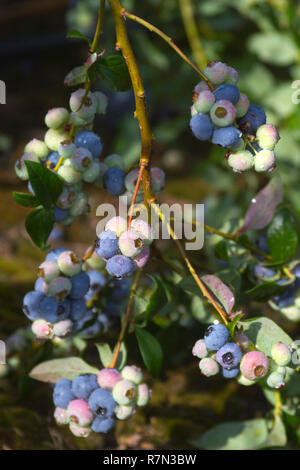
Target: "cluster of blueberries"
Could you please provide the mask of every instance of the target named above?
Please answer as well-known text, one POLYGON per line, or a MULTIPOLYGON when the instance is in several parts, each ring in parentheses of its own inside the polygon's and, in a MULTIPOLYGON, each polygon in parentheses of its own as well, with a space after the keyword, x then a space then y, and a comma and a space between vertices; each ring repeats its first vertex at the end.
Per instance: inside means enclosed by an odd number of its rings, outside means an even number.
POLYGON ((151 228, 143 219, 133 219, 129 228, 128 228, 126 219, 116 216, 109 220, 105 226, 105 230, 100 235, 95 244, 95 250, 97 254, 106 261, 106 269, 109 274, 115 278, 120 279, 131 275, 136 268, 141 268, 147 263, 149 256, 149 251, 148 246, 153 242, 153 236, 151 228))
POLYGON ((236 85, 238 81, 238 72, 233 68, 221 62, 210 62, 204 70, 204 74, 213 86, 214 90, 210 89, 206 81, 202 81, 194 88, 193 102, 191 113, 190 127, 195 137, 203 141, 208 140, 215 144, 228 149, 228 163, 234 171, 240 173, 253 167, 259 172, 273 170, 275 165, 275 155, 273 150, 279 139, 279 135, 275 127, 266 123, 266 113, 260 106, 250 103, 247 95, 241 93, 236 85))
POLYGON ((192 354, 200 359, 199 367, 203 375, 208 377, 213 376, 219 373, 221 369, 223 377, 228 379, 237 377, 240 384, 247 385, 252 385, 258 380, 266 376, 266 382, 269 387, 274 388, 280 388, 285 385, 286 367, 291 362, 292 356, 292 348, 280 342, 273 345, 270 360, 262 351, 252 350, 246 352, 250 344, 249 339, 243 333, 239 333, 234 337, 235 341, 230 341, 230 336, 228 328, 225 325, 217 323, 209 326, 204 334, 204 338, 197 341, 193 347, 192 354))
POLYGON ((74 252, 63 248, 56 248, 48 253, 45 260, 38 268, 38 278, 35 283, 35 289, 27 293, 23 300, 23 312, 32 322, 32 330, 38 339, 51 339, 64 337, 71 333, 85 338, 94 337, 106 330, 111 325, 113 318, 119 316, 122 300, 128 296, 130 288, 130 279, 116 280, 111 280, 99 270, 95 269, 86 270, 86 266, 77 256, 74 252), (103 288, 107 285, 110 280, 112 291, 106 304, 101 310, 91 305, 103 288))
POLYGON ((145 406, 148 402, 151 396, 151 391, 146 384, 142 382, 143 378, 141 370, 135 366, 125 366, 120 373, 117 369, 108 368, 103 369, 97 374, 86 374, 77 376, 73 381, 64 378, 59 380, 55 385, 53 393, 53 399, 55 407, 54 417, 58 425, 68 425, 71 432, 78 437, 88 437, 92 430, 97 433, 107 433, 114 426, 116 419, 123 420, 127 419, 134 414, 137 406, 145 406))

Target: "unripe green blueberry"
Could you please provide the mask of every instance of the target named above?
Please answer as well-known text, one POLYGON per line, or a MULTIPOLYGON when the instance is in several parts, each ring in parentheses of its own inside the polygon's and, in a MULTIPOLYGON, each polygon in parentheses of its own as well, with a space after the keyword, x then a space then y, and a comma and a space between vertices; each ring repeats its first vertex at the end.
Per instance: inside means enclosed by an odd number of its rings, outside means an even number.
POLYGON ((94 93, 93 91, 93 96, 96 98, 97 102, 97 108, 96 112, 99 114, 105 114, 106 112, 107 107, 108 103, 108 99, 106 95, 103 93, 99 91, 95 91, 94 93))
POLYGON ((70 209, 69 215, 72 217, 77 217, 81 215, 87 211, 88 209, 88 196, 85 192, 82 192, 78 193, 74 202, 70 209))
POLYGON ((80 273, 81 269, 82 262, 81 261, 74 252, 70 250, 71 251, 65 251, 60 254, 57 260, 57 263, 59 268, 61 272, 67 276, 73 276, 80 273))
POLYGON ((15 166, 14 168, 17 175, 21 180, 28 180, 29 178, 28 172, 25 164, 25 160, 26 161, 40 162, 36 154, 32 153, 24 153, 22 157, 20 159, 16 161, 15 166))
POLYGON ((117 405, 114 412, 117 419, 121 420, 125 420, 127 419, 133 415, 135 411, 135 408, 132 406, 121 405, 117 405))
POLYGON ((70 421, 74 422, 80 426, 87 426, 92 422, 93 418, 93 414, 89 407, 87 402, 83 399, 75 399, 70 402, 67 408, 67 410, 70 421))
POLYGON ((44 160, 47 156, 49 152, 49 150, 46 144, 42 141, 38 139, 34 138, 25 145, 24 152, 27 153, 33 153, 37 156, 39 160, 44 160))
POLYGON ((227 65, 221 62, 215 62, 211 61, 204 70, 204 74, 214 85, 218 85, 222 83, 227 79, 228 75, 228 70, 227 65))
POLYGON ((60 301, 64 299, 70 293, 72 286, 71 280, 65 277, 57 277, 50 282, 48 286, 48 295, 56 297, 60 301))
POLYGON ((135 230, 130 229, 122 233, 119 239, 119 248, 122 254, 130 258, 133 258, 139 255, 144 247, 144 242, 141 233, 135 231, 135 230))
POLYGON ((67 140, 68 136, 68 132, 64 129, 55 129, 49 128, 44 137, 45 144, 46 144, 48 148, 54 151, 57 151, 62 141, 63 141, 67 140))
POLYGON ((285 386, 284 377, 284 375, 277 371, 275 371, 270 374, 267 379, 267 385, 272 388, 279 389, 285 386))
POLYGON ((69 103, 71 111, 75 112, 79 117, 83 119, 92 118, 95 114, 97 110, 97 98, 90 92, 86 93, 85 89, 81 88, 72 93, 70 99, 69 103))
POLYGON ((67 141, 62 141, 59 146, 58 151, 59 155, 65 159, 67 159, 71 157, 72 153, 76 150, 76 146, 72 141, 66 140, 67 141))
POLYGON ((54 416, 55 420, 58 425, 64 425, 69 424, 69 416, 67 410, 62 408, 56 407, 54 412, 54 416))
POLYGON ((271 356, 274 361, 275 361, 277 365, 282 366, 286 366, 290 363, 292 356, 290 348, 285 344, 281 342, 278 342, 272 346, 271 352, 271 356))
POLYGON ((110 154, 112 155, 108 155, 104 160, 104 164, 109 168, 114 167, 118 167, 124 170, 124 161, 122 157, 120 155, 116 154, 110 154))
POLYGON ((240 374, 237 379, 238 383, 245 386, 250 386, 255 384, 257 382, 254 380, 250 380, 241 374, 240 374))
POLYGON ((237 81, 238 83, 239 76, 238 72, 232 67, 231 66, 227 66, 227 77, 225 81, 226 84, 231 84, 236 85, 237 81))
POLYGON ((101 163, 93 160, 90 164, 88 168, 84 171, 83 176, 83 181, 90 183, 92 183, 96 180, 98 179, 101 174, 101 163))
POLYGON ((205 358, 208 354, 204 339, 200 339, 195 343, 193 348, 192 350, 192 354, 200 359, 201 359, 205 358))
POLYGON ((164 189, 165 183, 165 174, 163 170, 157 167, 152 167, 150 170, 151 183, 152 189, 154 193, 159 193, 164 189))
POLYGON ((56 336, 60 337, 64 337, 68 335, 72 330, 73 322, 69 319, 65 319, 67 320, 63 320, 54 324, 53 329, 53 334, 56 336))
POLYGON ((122 377, 119 371, 115 369, 109 368, 105 368, 100 371, 97 376, 97 380, 100 387, 108 390, 112 390, 117 383, 122 380, 122 377))
POLYGON ((206 90, 210 90, 209 87, 205 81, 203 80, 204 81, 200 81, 195 87, 193 91, 194 93, 198 94, 202 91, 206 90))
POLYGON ((133 219, 131 223, 130 228, 141 234, 145 245, 149 245, 153 242, 154 235, 153 231, 150 225, 145 221, 141 219, 137 218, 138 219, 133 219))
POLYGON ((141 384, 139 384, 137 388, 137 400, 136 402, 137 406, 146 406, 151 398, 152 391, 149 388, 147 384, 143 383, 141 384))
POLYGON ((242 172, 247 170, 253 167, 254 163, 254 158, 250 151, 244 150, 243 151, 239 151, 234 153, 231 153, 228 159, 228 165, 232 167, 235 172, 242 172))
POLYGON ((46 320, 42 319, 38 319, 33 322, 31 327, 34 334, 36 336, 41 339, 47 339, 51 338, 52 332, 52 328, 51 326, 46 320))
POLYGON ((275 126, 268 124, 264 124, 257 129, 256 133, 256 137, 258 141, 258 144, 261 148, 269 150, 273 150, 276 144, 279 140, 280 138, 277 130, 275 126))
POLYGON ((117 404, 122 405, 131 405, 135 403, 136 401, 137 392, 136 387, 133 383, 127 380, 122 380, 118 382, 117 382, 112 391, 112 395, 117 404))
POLYGON ((275 165, 275 155, 273 151, 269 150, 262 150, 260 151, 254 155, 254 166, 256 171, 259 172, 267 171, 271 171, 274 169, 275 165))
POLYGON ((250 351, 244 355, 241 361, 240 366, 241 373, 249 380, 254 380, 259 379, 263 377, 267 374, 269 367, 269 361, 265 354, 259 351, 250 351))
POLYGON ((75 183, 81 181, 82 177, 82 173, 78 171, 76 171, 73 167, 68 165, 65 163, 61 165, 57 172, 58 175, 68 184, 69 184, 75 183))
POLYGON ((69 122, 69 112, 66 108, 60 107, 57 108, 53 108, 48 111, 45 117, 45 123, 48 128, 50 128, 57 129, 62 127, 69 122))
POLYGON ((196 109, 194 105, 193 104, 190 108, 191 116, 192 117, 197 114, 198 114, 198 111, 196 109))
POLYGON ((91 153, 88 149, 83 147, 81 148, 79 147, 73 152, 70 161, 71 159, 71 164, 74 169, 75 167, 75 170, 83 172, 84 171, 88 168, 93 159, 93 157, 91 153))
POLYGON ((207 377, 213 376, 219 373, 220 368, 218 363, 212 358, 208 357, 204 357, 206 358, 201 359, 199 363, 199 367, 203 375, 205 375, 207 377))
POLYGON ((86 129, 93 123, 94 115, 91 117, 86 118, 82 118, 78 113, 74 112, 73 111, 70 115, 70 121, 75 128, 75 134, 80 130, 83 128, 86 129))
POLYGON ((236 117, 239 118, 243 117, 247 112, 249 108, 250 104, 250 102, 246 94, 242 93, 240 93, 240 97, 238 101, 235 105, 236 111, 236 117))
POLYGON ((226 100, 220 100, 215 102, 210 111, 210 116, 212 121, 216 126, 220 127, 224 127, 228 126, 232 124, 236 117, 236 109, 234 105, 230 101, 226 100))
POLYGON ((143 378, 142 370, 134 365, 132 366, 125 366, 122 370, 121 375, 123 379, 128 380, 132 382, 137 385, 141 383, 143 378))
POLYGON ((71 421, 69 425, 69 428, 73 435, 74 435, 77 437, 85 438, 88 437, 91 432, 91 428, 89 427, 83 427, 76 423, 71 421))
POLYGON ((44 261, 39 267, 37 273, 38 277, 42 278, 45 282, 49 282, 59 276, 59 269, 56 262, 52 261, 44 261))
POLYGON ((100 162, 100 171, 97 177, 93 182, 94 185, 100 188, 103 188, 103 176, 106 170, 107 170, 107 166, 104 163, 100 162))
POLYGON ((127 230, 127 223, 126 219, 120 216, 114 216, 116 217, 112 217, 106 224, 105 227, 105 231, 111 231, 116 233, 118 238, 119 236, 127 230))
MULTIPOLYGON (((88 269, 93 269, 100 270, 104 268, 106 263, 96 252, 95 250, 92 255, 85 261, 84 266, 83 266, 85 270, 88 269)), ((89 252, 90 252, 91 247, 89 247, 86 251, 85 255, 86 254, 89 252)))
POLYGON ((199 112, 205 113, 209 112, 211 108, 215 101, 215 97, 213 93, 209 90, 205 90, 200 92, 197 99, 193 105, 196 111, 199 112))

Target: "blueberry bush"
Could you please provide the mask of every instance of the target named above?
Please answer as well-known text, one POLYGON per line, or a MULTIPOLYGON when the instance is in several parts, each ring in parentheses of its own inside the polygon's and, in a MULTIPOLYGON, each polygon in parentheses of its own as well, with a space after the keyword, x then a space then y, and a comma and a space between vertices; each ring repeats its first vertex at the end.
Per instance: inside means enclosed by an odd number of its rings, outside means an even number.
POLYGON ((115 434, 121 447, 227 449, 297 448, 299 444, 300 395, 299 356, 300 286, 298 173, 299 169, 299 109, 292 99, 299 66, 299 12, 294 2, 193 2, 147 2, 142 7, 135 1, 104 0, 90 1, 74 1, 67 13, 69 42, 81 45, 83 59, 63 76, 65 89, 44 114, 44 133, 32 134, 13 165, 23 191, 13 191, 13 200, 28 211, 24 225, 31 240, 31 265, 35 278, 15 307, 24 317, 23 325, 6 337, 7 363, 1 366, 1 382, 8 388, 17 382, 20 395, 29 396, 40 386, 48 400, 43 409, 51 410, 47 424, 54 446, 61 448, 103 448, 115 434), (173 202, 174 195, 180 201, 205 202, 205 224, 201 224, 191 211, 189 222, 193 229, 205 231, 204 247, 200 250, 188 250, 163 212, 159 202, 173 202), (110 217, 99 231, 93 216, 97 206, 108 201, 115 204, 126 196, 127 214, 110 217), (89 228, 87 243, 60 243, 61 233, 75 234, 83 224, 89 228), (156 238, 151 221, 154 213, 168 234, 168 240, 156 238), (170 387, 171 415, 162 412, 169 395, 161 390, 170 387), (134 441, 134 432, 142 434, 146 428, 149 442, 134 441), (186 165, 197 177, 179 178, 186 165), (192 55, 180 46, 186 33, 192 55), (171 436, 182 428, 181 444, 171 436), (183 160, 184 151, 194 154, 195 159, 183 160), (179 45, 168 35, 176 30, 179 45), (191 402, 193 418, 184 410, 191 402), (151 422, 157 433, 151 442, 151 422), (247 26, 246 42, 239 37, 247 26), (144 16, 137 16, 134 11, 142 10, 144 16), (171 380, 175 369, 180 373, 171 380))

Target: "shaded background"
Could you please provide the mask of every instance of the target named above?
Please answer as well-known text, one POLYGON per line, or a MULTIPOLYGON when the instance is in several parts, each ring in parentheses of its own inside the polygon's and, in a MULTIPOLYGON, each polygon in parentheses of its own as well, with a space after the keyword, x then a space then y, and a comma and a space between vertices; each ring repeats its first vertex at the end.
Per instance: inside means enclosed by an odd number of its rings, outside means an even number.
MULTIPOLYGON (((48 108, 67 105, 70 91, 63 86, 64 76, 74 67, 84 62, 88 51, 81 41, 66 39, 66 31, 74 28, 92 37, 95 28, 97 4, 95 0, 70 1, 66 0, 2 0, 0 4, 0 79, 5 81, 7 88, 6 104, 0 106, 0 338, 5 339, 19 328, 29 326, 21 310, 22 296, 31 289, 36 275, 36 268, 44 256, 29 240, 24 225, 26 210, 15 203, 11 196, 12 190, 27 191, 26 185, 15 177, 14 162, 22 155, 24 146, 32 137, 43 138, 45 130, 43 120, 48 108)), ((270 408, 258 387, 244 388, 233 382, 217 378, 208 380, 200 376, 197 363, 190 358, 190 347, 202 331, 201 326, 191 331, 183 322, 161 336, 162 345, 167 354, 161 379, 153 381, 153 401, 127 423, 118 423, 115 432, 104 437, 96 435, 86 440, 75 439, 67 429, 56 428, 52 416, 51 391, 48 386, 31 381, 26 375, 33 365, 47 356, 47 348, 30 344, 25 353, 14 354, 10 374, 0 379, 0 448, 24 449, 129 448, 189 448, 188 441, 212 425, 229 419, 240 420, 261 416, 270 408), (178 346, 186 339, 187 349, 178 353, 178 346)), ((266 108, 269 121, 278 126, 281 140, 276 148, 278 167, 285 188, 285 197, 300 215, 299 181, 300 169, 300 106, 292 103, 292 82, 300 78, 300 8, 298 2, 285 0, 193 0, 197 27, 207 60, 221 60, 237 68, 240 74, 239 88, 254 102, 266 108)), ((153 164, 161 166, 167 173, 167 186, 161 201, 206 202, 206 222, 220 229, 229 219, 240 217, 257 190, 267 183, 269 176, 252 172, 240 175, 233 174, 222 157, 225 151, 194 139, 188 128, 192 90, 198 80, 197 75, 161 39, 128 20, 128 29, 146 87, 148 108, 155 140, 153 146, 153 164)), ((120 153, 130 165, 136 163, 139 153, 139 135, 137 123, 133 118, 134 104, 132 92, 117 93, 107 89, 104 83, 98 82, 95 87, 110 96, 107 114, 96 119, 95 130, 101 136, 104 146, 103 157, 111 153, 120 153)), ((162 28, 193 59, 177 0, 145 0, 123 0, 124 7, 162 28)), ((106 193, 98 189, 88 188, 92 208, 90 216, 83 216, 69 228, 55 230, 52 237, 53 246, 64 243, 82 255, 87 245, 94 241, 96 224, 95 209, 100 202, 110 200, 106 193)), ((108 54, 114 52, 115 33, 108 8, 101 43, 108 54)), ((198 269, 214 272, 216 260, 206 247, 202 253, 193 255, 193 262, 198 269)), ((289 332, 297 333, 297 327, 280 319, 281 324, 289 332)), ((141 361, 132 344, 132 360, 141 361)), ((90 353, 91 362, 96 361, 92 347, 90 353)), ((172 247, 168 243, 165 248, 172 255, 172 247)))

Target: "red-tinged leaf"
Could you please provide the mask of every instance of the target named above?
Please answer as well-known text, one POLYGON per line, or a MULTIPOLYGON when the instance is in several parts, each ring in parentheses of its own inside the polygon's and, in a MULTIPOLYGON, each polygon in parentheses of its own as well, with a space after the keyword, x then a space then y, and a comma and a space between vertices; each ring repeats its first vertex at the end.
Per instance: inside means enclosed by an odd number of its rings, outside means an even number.
POLYGON ((260 230, 267 226, 271 221, 274 215, 275 210, 278 204, 282 202, 282 187, 280 179, 278 176, 275 176, 252 200, 248 208, 242 228, 238 231, 238 235, 250 229, 260 230))
POLYGON ((232 311, 235 303, 235 298, 233 293, 226 284, 223 283, 217 276, 211 275, 205 275, 201 277, 202 280, 220 303, 228 314, 232 311))

